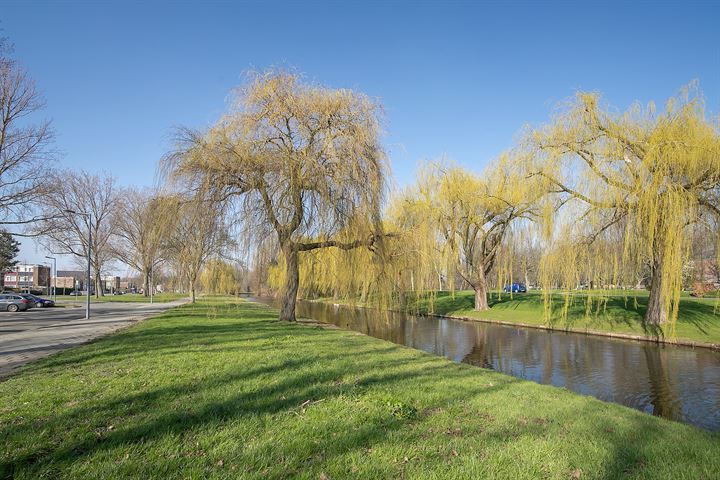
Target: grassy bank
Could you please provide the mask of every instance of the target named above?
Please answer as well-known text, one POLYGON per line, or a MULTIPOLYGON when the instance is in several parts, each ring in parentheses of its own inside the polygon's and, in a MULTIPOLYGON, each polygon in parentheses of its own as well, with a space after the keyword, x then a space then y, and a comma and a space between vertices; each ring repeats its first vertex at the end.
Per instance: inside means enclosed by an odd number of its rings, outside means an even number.
MULTIPOLYGON (((91 302, 95 303, 100 302, 112 302, 149 303, 151 298, 140 294, 125 294, 123 295, 107 295, 97 298, 91 295, 91 302)), ((174 293, 160 293, 153 296, 153 301, 161 303, 168 302, 188 297, 188 294, 174 293)), ((62 303, 67 303, 71 302, 75 303, 79 302, 81 303, 85 301, 85 297, 83 296, 58 295, 57 300, 62 303)))
MULTIPOLYGON (((504 295, 490 294, 490 310, 482 312, 475 311, 473 291, 461 291, 454 294, 447 292, 438 292, 432 302, 424 298, 420 303, 420 311, 424 313, 431 311, 438 314, 554 327, 560 329, 568 328, 625 334, 653 336, 664 333, 644 325, 643 319, 647 306, 647 292, 634 292, 627 297, 620 294, 608 295, 590 295, 592 302, 588 311, 588 297, 586 293, 575 294, 565 317, 560 313, 565 299, 560 295, 554 295, 552 312, 549 322, 544 317, 544 304, 542 296, 539 292, 531 292, 523 294, 504 295)), ((676 329, 677 338, 688 341, 720 344, 720 309, 716 299, 699 299, 688 297, 681 299, 676 329)))
POLYGON ((0 478, 288 478, 600 478, 713 478, 720 469, 720 436, 556 388, 544 386, 439 358, 352 332, 278 323, 274 311, 264 306, 227 299, 207 299, 198 304, 180 307, 99 341, 42 360, 0 384, 0 478))
MULTIPOLYGON (((648 291, 618 291, 607 292, 577 292, 572 294, 570 306, 566 315, 561 314, 565 299, 560 293, 553 294, 553 302, 549 321, 545 319, 544 302, 541 293, 536 291, 520 294, 510 294, 494 292, 489 295, 490 310, 481 312, 474 310, 474 295, 473 291, 438 292, 422 297, 416 302, 412 301, 405 308, 420 314, 434 314, 482 320, 487 320, 564 329, 644 336, 650 338, 663 338, 670 333, 644 324, 643 319, 647 307, 648 291), (588 297, 592 302, 588 306, 588 297)), ((716 298, 695 298, 685 294, 681 299, 676 327, 676 339, 684 341, 720 345, 720 301, 716 298)), ((355 304, 351 301, 340 301, 322 297, 316 301, 335 303, 355 304)), ((376 307, 377 303, 370 301, 362 306, 376 307)), ((402 309, 401 305, 390 308, 402 309)))

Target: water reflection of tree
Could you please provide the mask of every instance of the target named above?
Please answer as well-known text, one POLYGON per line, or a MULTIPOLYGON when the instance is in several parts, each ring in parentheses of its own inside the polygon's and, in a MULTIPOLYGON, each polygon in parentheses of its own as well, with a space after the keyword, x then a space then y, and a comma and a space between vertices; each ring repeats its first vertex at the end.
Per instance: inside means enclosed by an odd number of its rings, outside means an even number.
POLYGON ((487 328, 482 328, 476 324, 472 330, 473 336, 473 348, 463 357, 462 362, 485 368, 493 368, 493 364, 491 360, 494 356, 488 339, 487 328))
POLYGON ((554 345, 552 341, 545 341, 544 344, 544 354, 542 357, 543 361, 542 364, 542 375, 541 382, 545 384, 551 384, 552 380, 553 372, 555 367, 554 358, 554 345))
POLYGON ((651 402, 653 406, 653 415, 659 416, 670 419, 680 419, 680 403, 668 375, 667 368, 664 364, 664 356, 659 347, 653 346, 644 346, 643 348, 647 364, 650 387, 651 402))

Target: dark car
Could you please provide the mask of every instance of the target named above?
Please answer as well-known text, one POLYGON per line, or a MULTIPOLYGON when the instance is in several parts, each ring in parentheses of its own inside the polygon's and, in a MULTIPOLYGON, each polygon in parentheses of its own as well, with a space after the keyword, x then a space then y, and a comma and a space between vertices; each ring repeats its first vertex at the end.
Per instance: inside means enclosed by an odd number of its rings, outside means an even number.
POLYGON ((29 295, 23 294, 22 296, 35 304, 34 306, 42 308, 53 307, 55 304, 55 302, 51 300, 42 298, 38 296, 30 294, 29 295))
POLYGON ((26 293, 20 293, 18 295, 28 301, 28 308, 34 308, 37 306, 36 297, 34 295, 26 293))
POLYGON ((0 294, 0 310, 5 310, 11 312, 23 311, 28 309, 28 300, 17 294, 0 294))
POLYGON ((526 293, 527 291, 525 284, 519 283, 512 283, 512 284, 504 286, 503 291, 506 293, 526 293))

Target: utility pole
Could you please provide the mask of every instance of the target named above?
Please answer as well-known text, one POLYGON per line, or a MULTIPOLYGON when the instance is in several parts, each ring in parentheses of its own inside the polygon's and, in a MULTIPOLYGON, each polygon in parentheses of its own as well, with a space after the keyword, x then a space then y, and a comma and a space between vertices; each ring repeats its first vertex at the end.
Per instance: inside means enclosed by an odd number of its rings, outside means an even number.
POLYGON ((90 213, 84 213, 78 212, 71 210, 65 210, 66 213, 68 213, 82 216, 87 218, 88 224, 87 258, 87 282, 86 289, 87 287, 86 306, 86 314, 85 318, 90 320, 90 295, 91 273, 91 255, 92 233, 92 217, 90 213))
POLYGON ((53 267, 51 270, 51 277, 53 268, 55 273, 54 272, 52 291, 52 295, 51 297, 53 301, 56 301, 57 278, 57 270, 56 259, 55 257, 45 256, 45 258, 53 260, 53 267))

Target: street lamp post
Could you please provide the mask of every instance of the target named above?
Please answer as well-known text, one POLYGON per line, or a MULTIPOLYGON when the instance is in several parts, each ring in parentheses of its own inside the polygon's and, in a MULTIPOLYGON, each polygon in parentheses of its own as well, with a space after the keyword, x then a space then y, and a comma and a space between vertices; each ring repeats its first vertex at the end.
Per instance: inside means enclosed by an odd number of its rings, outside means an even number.
MULTIPOLYGON (((53 301, 56 301, 57 276, 57 270, 56 259, 55 257, 45 256, 45 258, 53 260, 53 268, 55 273, 53 279, 52 293, 52 297, 53 301)), ((52 276, 52 271, 51 274, 52 276)))
POLYGON ((86 319, 90 319, 90 294, 91 272, 91 254, 92 232, 92 218, 90 213, 86 213, 78 212, 71 210, 65 210, 65 212, 71 214, 80 215, 86 217, 88 221, 88 231, 87 254, 87 282, 86 289, 87 287, 86 306, 86 319))

